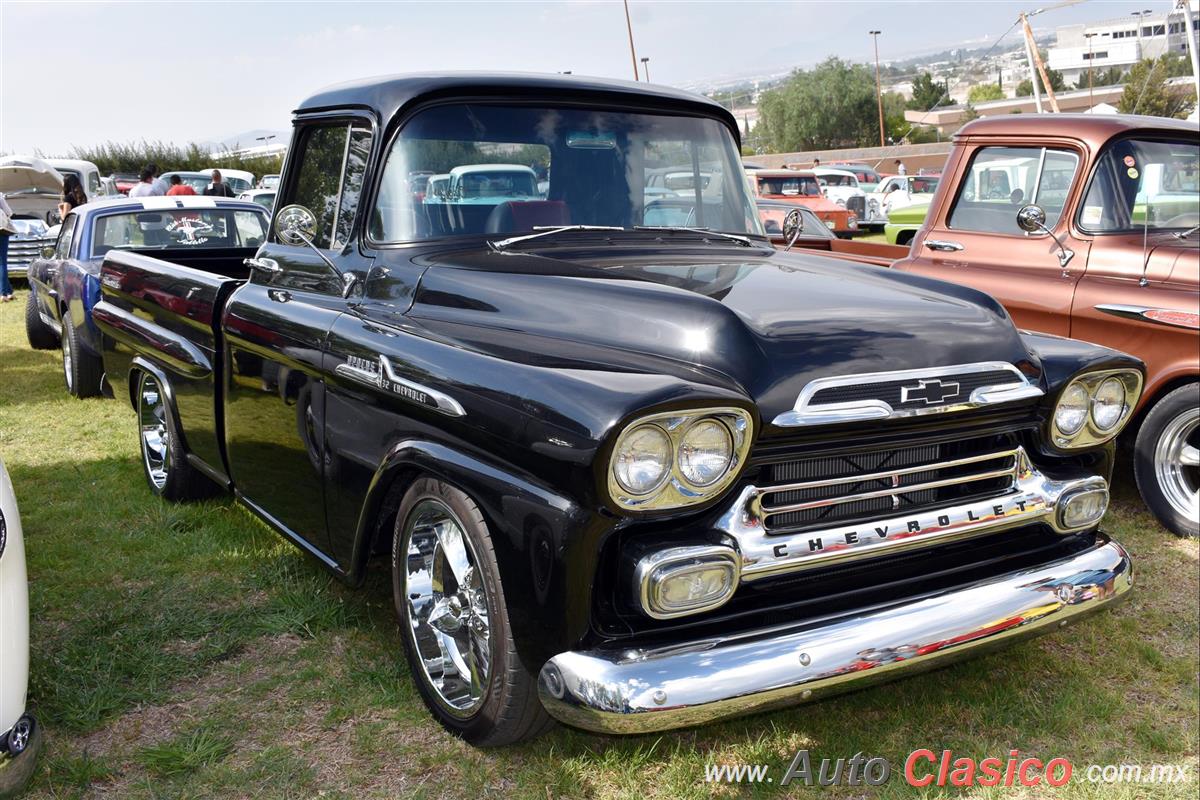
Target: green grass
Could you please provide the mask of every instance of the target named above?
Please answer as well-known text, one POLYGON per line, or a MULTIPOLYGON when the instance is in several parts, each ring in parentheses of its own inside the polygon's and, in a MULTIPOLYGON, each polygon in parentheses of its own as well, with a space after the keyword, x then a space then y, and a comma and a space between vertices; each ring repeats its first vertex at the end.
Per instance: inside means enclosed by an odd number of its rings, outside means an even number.
MULTIPOLYGON (((1017 749, 1041 758, 1072 758, 1078 778, 1060 791, 1026 790, 1024 797, 1109 798, 1196 797, 1199 621, 1198 543, 1173 539, 1143 510, 1123 464, 1106 526, 1136 557, 1139 581, 1128 603, 1062 632, 946 669, 811 705, 669 734, 628 738, 594 736, 563 728, 525 746, 479 752, 454 739, 429 720, 401 657, 385 563, 373 565, 364 590, 347 590, 226 497, 185 507, 154 501, 144 486, 135 446, 133 415, 127 405, 111 400, 74 401, 63 392, 58 354, 29 350, 22 328, 25 291, 0 307, 0 451, 15 484, 25 529, 31 593, 32 659, 30 701, 48 736, 30 797, 217 798, 507 797, 684 798, 781 795, 778 785, 718 787, 703 782, 707 763, 769 763, 779 777, 799 746, 819 757, 883 756, 893 762, 895 777, 880 790, 788 787, 787 797, 937 797, 936 791, 910 788, 898 777, 900 763, 913 748, 949 749, 979 759, 1017 749), (1078 777, 1090 763, 1187 763, 1191 780, 1185 785, 1093 785, 1078 777)), ((1010 797, 1020 792, 976 789, 959 796, 1010 797)))

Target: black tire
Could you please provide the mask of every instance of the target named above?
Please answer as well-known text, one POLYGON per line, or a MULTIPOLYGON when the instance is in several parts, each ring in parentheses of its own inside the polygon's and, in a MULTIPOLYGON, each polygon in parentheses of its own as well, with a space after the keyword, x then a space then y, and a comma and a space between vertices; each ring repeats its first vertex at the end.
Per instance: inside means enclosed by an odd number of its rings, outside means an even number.
POLYGON ((5 741, 6 755, 0 757, 7 761, 0 768, 0 798, 18 797, 38 768, 38 757, 43 745, 43 734, 40 724, 31 716, 25 715, 18 720, 5 741))
POLYGON ((92 397, 101 394, 101 384, 103 376, 103 364, 101 359, 89 353, 81 346, 77 330, 69 316, 64 315, 63 334, 61 342, 63 361, 63 370, 67 391, 76 398, 92 397))
POLYGON ((213 494, 217 487, 188 463, 184 446, 170 404, 157 378, 146 372, 138 372, 136 401, 139 447, 144 475, 151 491, 166 500, 174 502, 183 502, 202 499, 213 494))
POLYGON ((1173 390, 1156 402, 1145 417, 1138 432, 1134 448, 1134 468, 1137 485, 1145 503, 1162 524, 1177 536, 1194 537, 1200 535, 1200 523, 1195 515, 1195 508, 1189 506, 1187 497, 1200 486, 1200 466, 1186 463, 1181 456, 1184 448, 1190 451, 1189 461, 1195 460, 1196 448, 1200 447, 1200 383, 1191 383, 1173 390))
MULTIPOLYGON (((518 656, 491 538, 481 511, 465 493, 441 481, 426 477, 417 479, 403 497, 396 519, 392 552, 392 567, 394 598, 407 660, 420 694, 433 716, 450 732, 479 747, 508 745, 538 736, 554 724, 542 706, 536 688, 536 677, 525 669, 518 656), (486 597, 486 638, 489 650, 484 679, 470 682, 470 687, 481 686, 478 699, 467 698, 463 708, 453 709, 443 690, 436 688, 420 652, 412 619, 421 616, 411 601, 432 600, 435 593, 422 594, 425 584, 419 571, 425 564, 421 557, 429 553, 429 563, 436 562, 435 550, 420 547, 410 559, 409 548, 415 528, 432 509, 436 513, 448 512, 464 536, 473 577, 482 575, 482 586, 473 580, 474 590, 455 581, 452 574, 438 585, 445 599, 451 590, 477 598, 457 607, 454 623, 470 630, 476 620, 469 617, 477 607, 480 587, 486 597)), ((461 680, 458 688, 472 693, 461 680)))
POLYGON ((42 320, 37 308, 36 289, 32 287, 27 298, 25 313, 25 324, 28 342, 33 349, 44 350, 54 349, 58 347, 59 341, 58 335, 42 320))

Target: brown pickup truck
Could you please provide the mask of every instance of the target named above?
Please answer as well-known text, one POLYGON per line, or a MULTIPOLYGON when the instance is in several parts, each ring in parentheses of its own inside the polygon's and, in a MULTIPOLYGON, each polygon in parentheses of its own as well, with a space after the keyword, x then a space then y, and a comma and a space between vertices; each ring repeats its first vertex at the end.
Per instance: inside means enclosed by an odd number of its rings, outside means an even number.
POLYGON ((1003 303, 1020 328, 1096 342, 1144 359, 1148 372, 1136 419, 1131 425, 1136 480, 1147 506, 1176 534, 1196 536, 1200 525, 1200 270, 1200 141, 1196 124, 1158 118, 1124 116, 1030 115, 981 119, 960 130, 924 224, 913 241, 909 255, 893 267, 986 290, 1003 303))

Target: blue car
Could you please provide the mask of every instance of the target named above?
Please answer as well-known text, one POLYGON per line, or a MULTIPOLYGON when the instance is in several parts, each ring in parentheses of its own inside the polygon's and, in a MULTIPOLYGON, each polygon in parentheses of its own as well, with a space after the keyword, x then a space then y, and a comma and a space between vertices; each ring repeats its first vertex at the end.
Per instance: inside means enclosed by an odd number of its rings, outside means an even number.
POLYGON ((36 349, 61 348, 66 389, 76 397, 95 396, 103 392, 100 335, 92 320, 91 310, 100 297, 99 271, 106 255, 113 250, 153 253, 157 257, 200 268, 230 252, 265 243, 270 220, 268 211, 255 202, 211 197, 183 196, 128 198, 95 201, 75 208, 64 219, 53 247, 47 246, 41 257, 30 264, 28 274, 31 291, 26 312, 26 330, 30 345, 36 349))

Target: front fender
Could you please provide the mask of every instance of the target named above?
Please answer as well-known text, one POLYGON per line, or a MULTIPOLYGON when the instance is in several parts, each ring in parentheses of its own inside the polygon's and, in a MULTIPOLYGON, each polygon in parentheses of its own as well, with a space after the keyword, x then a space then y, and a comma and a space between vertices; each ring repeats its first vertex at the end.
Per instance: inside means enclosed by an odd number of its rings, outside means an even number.
POLYGON ((437 442, 409 439, 392 446, 374 474, 359 518, 349 578, 352 583, 362 582, 373 543, 390 545, 396 510, 413 477, 419 474, 435 477, 461 489, 478 504, 488 523, 500 571, 513 634, 522 661, 533 674, 555 652, 580 642, 589 629, 592 583, 602 543, 617 521, 579 507, 573 500, 532 478, 480 454, 465 452, 437 442))
POLYGON ((1044 386, 1047 397, 1053 400, 1072 378, 1083 372, 1107 369, 1131 368, 1139 370, 1145 379, 1145 364, 1140 359, 1120 351, 1088 342, 1035 332, 1021 331, 1020 335, 1026 348, 1042 366, 1044 386))

